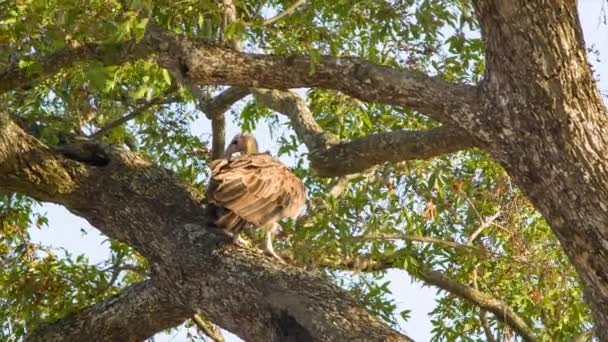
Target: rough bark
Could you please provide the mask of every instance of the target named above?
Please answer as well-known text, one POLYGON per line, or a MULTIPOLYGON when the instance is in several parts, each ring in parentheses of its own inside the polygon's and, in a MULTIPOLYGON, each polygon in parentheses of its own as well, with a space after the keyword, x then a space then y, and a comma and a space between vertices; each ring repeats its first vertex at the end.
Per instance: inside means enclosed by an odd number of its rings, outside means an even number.
POLYGON ((153 270, 152 280, 134 286, 117 296, 48 326, 29 337, 32 341, 67 340, 86 340, 94 335, 98 341, 140 340, 191 317, 200 307, 213 322, 245 339, 255 341, 302 340, 335 341, 348 340, 405 341, 409 339, 393 330, 370 314, 346 293, 321 278, 293 267, 280 265, 258 252, 234 246, 205 226, 204 210, 197 192, 168 172, 153 165, 126 150, 114 148, 89 141, 77 142, 61 149, 61 153, 51 150, 21 130, 4 115, 0 121, 0 184, 4 191, 19 192, 43 201, 58 203, 87 220, 108 236, 128 244, 151 261, 153 270))
POLYGON ((590 306, 602 340, 608 340, 608 159, 608 116, 588 64, 575 1, 566 0, 550 2, 520 0, 516 1, 480 0, 475 2, 486 50, 487 69, 482 88, 485 93, 483 106, 494 115, 479 116, 476 127, 477 137, 484 140, 493 156, 500 162, 547 220, 570 258, 584 285, 586 299, 590 306))
POLYGON ((296 134, 304 143, 308 149, 312 168, 319 175, 328 177, 346 175, 361 172, 373 166, 389 162, 397 162, 415 159, 426 159, 440 155, 475 147, 475 141, 468 133, 452 126, 444 126, 424 131, 396 131, 379 133, 349 141, 340 141, 337 137, 326 131, 317 123, 303 99, 293 92, 262 89, 257 89, 252 91, 257 100, 265 106, 288 117, 296 134))

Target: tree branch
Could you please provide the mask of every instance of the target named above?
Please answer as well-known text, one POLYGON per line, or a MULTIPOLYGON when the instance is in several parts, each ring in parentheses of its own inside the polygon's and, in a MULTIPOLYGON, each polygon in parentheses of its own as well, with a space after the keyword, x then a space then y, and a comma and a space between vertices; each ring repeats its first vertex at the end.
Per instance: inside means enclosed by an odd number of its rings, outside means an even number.
POLYGON ((237 87, 230 87, 211 99, 206 96, 199 87, 193 84, 187 84, 196 100, 198 109, 205 114, 207 118, 211 120, 212 126, 212 160, 221 158, 223 154, 225 146, 225 112, 229 110, 232 105, 247 96, 250 92, 247 88, 237 87))
POLYGON ((114 44, 84 44, 77 48, 62 49, 40 60, 38 68, 21 69, 15 65, 0 71, 0 94, 14 88, 30 86, 41 79, 82 61, 98 61, 105 65, 113 65, 147 57, 154 53, 162 66, 170 70, 179 81, 187 80, 192 83, 206 85, 229 85, 245 87, 280 89, 308 87, 317 87, 338 90, 364 101, 383 103, 411 108, 445 123, 457 124, 463 127, 471 126, 476 116, 481 115, 482 110, 475 86, 453 83, 415 71, 400 70, 374 64, 358 58, 322 56, 314 60, 306 56, 294 56, 290 57, 245 53, 226 47, 202 41, 195 41, 184 36, 177 35, 151 24, 140 43, 130 42, 114 44))
POLYGON ((473 252, 478 254, 482 254, 487 253, 473 246, 443 239, 426 236, 419 236, 407 234, 399 233, 387 233, 383 234, 370 234, 352 237, 353 240, 391 240, 395 239, 400 240, 405 240, 436 244, 452 248, 463 250, 469 252, 473 252))
POLYGON ((57 341, 66 336, 70 340, 86 340, 93 336, 107 336, 108 341, 116 340, 110 331, 120 333, 120 340, 138 340, 184 321, 203 307, 206 316, 215 323, 247 340, 280 340, 287 335, 309 340, 405 341, 409 340, 370 314, 347 293, 317 276, 287 265, 280 265, 260 252, 238 247, 230 243, 230 239, 207 227, 205 209, 201 204, 201 194, 181 181, 174 175, 125 149, 89 141, 77 142, 60 153, 52 150, 24 132, 4 115, 0 115, 0 185, 4 191, 21 193, 42 201, 57 203, 87 220, 107 236, 127 244, 149 260, 153 271, 151 280, 135 286, 130 290, 35 332, 31 340, 57 341))
POLYGON ((280 89, 310 87, 317 87, 338 90, 365 101, 383 103, 408 107, 442 121, 452 123, 468 121, 481 112, 477 95, 477 88, 469 85, 451 83, 440 78, 413 71, 399 70, 373 64, 357 58, 321 56, 314 62, 307 56, 288 57, 243 53, 226 48, 202 42, 194 42, 185 38, 160 32, 151 36, 152 43, 156 40, 169 44, 169 48, 160 54, 160 64, 196 84, 223 84, 246 87, 280 89), (310 65, 315 64, 313 73, 310 65))
POLYGON ((471 234, 465 243, 467 245, 472 245, 473 243, 482 232, 488 227, 494 223, 494 222, 502 213, 503 212, 499 211, 493 215, 482 221, 481 225, 471 234))
MULTIPOLYGON (((507 324, 511 327, 526 341, 537 341, 535 333, 527 324, 523 318, 518 315, 515 311, 504 302, 469 286, 463 285, 438 271, 428 270, 419 267, 414 272, 409 272, 413 277, 417 278, 426 283, 437 287, 441 289, 466 300, 482 309, 493 313, 497 319, 507 324)), ((345 258, 338 261, 322 262, 318 265, 320 266, 344 270, 350 270, 358 272, 369 272, 401 267, 394 263, 405 250, 398 250, 392 254, 381 259, 367 255, 362 255, 350 258, 345 258)))
POLYGON ((97 139, 101 138, 109 133, 114 129, 124 124, 142 114, 154 106, 159 105, 169 104, 174 102, 178 100, 177 96, 166 97, 169 92, 165 92, 164 94, 144 103, 138 107, 134 109, 129 113, 107 124, 103 127, 88 136, 89 139, 97 139))
POLYGON ((195 314, 192 319, 196 326, 207 336, 214 342, 224 342, 225 340, 221 333, 208 319, 204 318, 199 314, 195 314))
POLYGON ((263 26, 267 26, 271 25, 285 17, 286 17, 292 14, 302 5, 307 1, 305 0, 296 0, 293 4, 286 8, 285 10, 278 14, 265 20, 262 24, 263 26))
POLYGON ((523 318, 518 315, 515 311, 504 302, 489 295, 468 286, 463 285, 452 279, 440 272, 436 271, 421 271, 413 275, 427 283, 434 285, 466 300, 485 310, 493 313, 497 319, 506 323, 522 337, 525 341, 536 341, 537 337, 531 327, 529 327, 523 318))
POLYGON ((210 100, 206 102, 202 102, 201 105, 202 105, 201 110, 209 116, 207 117, 211 119, 222 114, 229 110, 235 103, 241 100, 251 93, 250 92, 249 89, 240 87, 230 87, 219 94, 210 100))
POLYGON ((65 68, 70 67, 79 62, 88 61, 95 61, 105 65, 116 65, 146 57, 155 51, 154 46, 141 42, 128 41, 130 42, 111 44, 99 44, 91 43, 83 44, 78 47, 61 49, 47 56, 40 58, 32 67, 20 68, 16 63, 4 69, 0 69, 0 94, 18 88, 28 88, 32 86, 41 79, 55 74, 65 68))
POLYGON ((396 162, 415 159, 427 159, 435 156, 457 151, 475 146, 473 139, 462 130, 449 126, 444 126, 424 131, 397 131, 374 134, 348 142, 340 142, 336 137, 322 129, 315 120, 303 99, 293 92, 275 90, 257 89, 252 91, 257 100, 263 105, 288 117, 296 133, 308 148, 311 165, 320 176, 338 176, 360 172, 373 166, 387 162, 396 162))
POLYGON ((42 326, 28 335, 26 341, 30 342, 81 341, 122 341, 126 340, 137 341, 142 341, 152 336, 155 331, 160 331, 180 324, 188 314, 192 312, 191 309, 179 302, 173 301, 169 285, 157 279, 153 279, 132 285, 110 299, 103 301, 55 323, 42 326))
POLYGON ((315 120, 310 110, 302 98, 293 92, 289 91, 259 89, 251 90, 257 101, 268 108, 284 115, 288 117, 297 135, 305 144, 311 153, 316 153, 327 150, 330 146, 338 143, 338 138, 323 129, 315 120))
POLYGON ((469 135, 463 131, 450 126, 444 126, 423 131, 394 131, 374 134, 347 142, 341 142, 320 153, 311 155, 311 165, 320 176, 335 176, 360 172, 372 166, 388 162, 394 163, 408 160, 421 159, 426 159, 475 147, 476 145, 469 135))
MULTIPOLYGON (((487 342, 495 342, 496 340, 493 334, 491 329, 490 324, 487 318, 487 312, 484 308, 480 308, 479 316, 480 324, 483 330, 486 337, 487 342)), ((472 282, 474 290, 479 291, 478 285, 478 281, 477 264, 473 270, 472 277, 472 282)))

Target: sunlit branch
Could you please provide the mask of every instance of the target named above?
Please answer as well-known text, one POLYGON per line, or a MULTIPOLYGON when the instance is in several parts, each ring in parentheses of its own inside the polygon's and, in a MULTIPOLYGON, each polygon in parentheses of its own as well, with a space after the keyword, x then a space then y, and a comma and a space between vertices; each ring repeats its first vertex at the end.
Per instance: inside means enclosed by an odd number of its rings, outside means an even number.
POLYGON ((426 159, 436 156, 458 151, 476 146, 475 142, 464 131, 448 126, 444 126, 423 131, 395 131, 374 134, 349 141, 339 141, 335 136, 324 130, 315 120, 310 110, 302 98, 294 92, 274 90, 256 89, 253 93, 257 101, 269 108, 288 117, 297 135, 308 148, 312 167, 320 176, 339 176, 361 172, 373 166, 388 162, 397 162, 415 159, 426 159))
MULTIPOLYGON (((484 308, 480 308, 479 316, 480 324, 481 325, 485 335, 488 342, 495 342, 496 340, 490 326, 490 323, 487 318, 487 312, 484 308)), ((478 280, 477 265, 473 270, 472 277, 471 281, 474 289, 478 291, 479 290, 478 285, 478 280)))
POLYGON ((482 221, 481 225, 471 234, 465 243, 465 245, 472 245, 473 243, 477 238, 483 231, 484 230, 493 224, 494 222, 502 213, 503 212, 499 211, 498 212, 482 221))
POLYGON ((195 314, 192 319, 196 326, 208 337, 215 342, 224 342, 225 340, 220 330, 211 322, 201 314, 195 314))
POLYGON ((283 11, 276 15, 267 19, 263 21, 263 26, 268 26, 292 14, 302 5, 307 1, 305 0, 296 0, 293 4, 288 7, 283 11))
POLYGON ((352 237, 353 240, 361 240, 365 241, 376 240, 404 240, 435 244, 476 253, 482 255, 487 253, 476 247, 447 240, 426 236, 419 236, 401 233, 383 233, 381 234, 374 233, 352 237))
MULTIPOLYGON (((416 269, 409 272, 413 277, 417 278, 426 283, 432 285, 464 299, 486 311, 492 312, 499 321, 502 321, 511 327, 526 341, 536 341, 537 337, 532 329, 507 303, 475 289, 471 287, 461 284, 441 272, 432 270, 427 270, 421 267, 417 267, 416 269)), ((357 272, 366 272, 384 270, 394 268, 400 269, 402 267, 394 262, 406 251, 397 251, 390 255, 375 256, 367 255, 361 255, 336 261, 324 261, 319 263, 318 266, 344 270, 351 270, 357 272)))
POLYGON ((89 135, 88 138, 93 139, 98 139, 110 133, 114 129, 132 120, 141 115, 153 107, 159 105, 163 105, 173 103, 180 99, 176 96, 172 96, 166 97, 171 92, 167 91, 162 95, 155 98, 139 106, 133 110, 129 113, 107 124, 101 128, 97 131, 89 135))

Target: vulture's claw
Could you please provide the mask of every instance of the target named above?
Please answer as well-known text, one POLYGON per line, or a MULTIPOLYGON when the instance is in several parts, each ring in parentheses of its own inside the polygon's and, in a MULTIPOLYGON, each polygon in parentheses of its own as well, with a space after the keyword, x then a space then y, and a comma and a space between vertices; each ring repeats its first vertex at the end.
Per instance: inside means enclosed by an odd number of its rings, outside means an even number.
POLYGON ((264 248, 265 253, 272 257, 276 259, 280 262, 284 264, 286 263, 274 250, 272 243, 272 233, 270 232, 266 232, 266 236, 264 248))

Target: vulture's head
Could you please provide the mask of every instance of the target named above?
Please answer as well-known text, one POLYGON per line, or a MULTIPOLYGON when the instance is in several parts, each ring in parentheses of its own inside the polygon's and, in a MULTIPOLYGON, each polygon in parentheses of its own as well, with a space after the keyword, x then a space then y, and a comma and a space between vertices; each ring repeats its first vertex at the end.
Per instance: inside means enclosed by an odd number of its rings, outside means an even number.
POLYGON ((225 157, 229 158, 235 153, 240 153, 241 155, 248 154, 254 154, 258 153, 258 146, 257 141, 253 135, 249 134, 236 134, 230 142, 225 152, 225 157))

